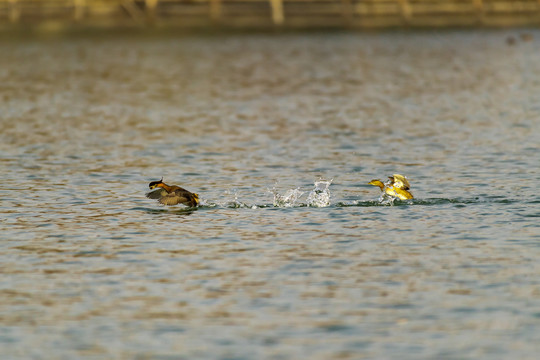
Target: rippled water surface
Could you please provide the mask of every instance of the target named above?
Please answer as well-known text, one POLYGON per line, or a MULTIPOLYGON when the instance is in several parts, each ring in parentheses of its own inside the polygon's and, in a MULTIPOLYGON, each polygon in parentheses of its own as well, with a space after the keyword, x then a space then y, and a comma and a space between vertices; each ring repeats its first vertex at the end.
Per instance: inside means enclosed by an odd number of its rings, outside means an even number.
POLYGON ((0 354, 3 359, 193 359, 356 359, 361 358, 536 359, 540 350, 540 49, 540 31, 532 31, 533 39, 519 37, 519 31, 479 32, 351 34, 272 34, 212 36, 132 36, 4 39, 0 44, 0 199, 0 354), (205 205, 197 209, 166 208, 145 197, 149 182, 160 178, 199 193, 205 205), (379 190, 366 182, 400 172, 410 179, 415 200, 384 206, 378 202, 379 190), (518 40, 514 45, 505 40, 510 36, 518 40))

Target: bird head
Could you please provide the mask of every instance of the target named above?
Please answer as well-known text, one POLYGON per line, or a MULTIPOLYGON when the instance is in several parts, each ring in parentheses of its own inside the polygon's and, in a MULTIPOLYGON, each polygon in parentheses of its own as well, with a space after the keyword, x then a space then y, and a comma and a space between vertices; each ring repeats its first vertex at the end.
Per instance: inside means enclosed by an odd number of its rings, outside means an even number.
POLYGON ((149 188, 152 189, 156 188, 157 187, 163 187, 163 183, 164 184, 162 180, 164 179, 162 177, 162 179, 158 181, 154 181, 149 183, 149 188))
POLYGON ((369 185, 378 186, 382 191, 384 187, 384 183, 381 181, 377 179, 373 180, 372 180, 368 183, 369 185))

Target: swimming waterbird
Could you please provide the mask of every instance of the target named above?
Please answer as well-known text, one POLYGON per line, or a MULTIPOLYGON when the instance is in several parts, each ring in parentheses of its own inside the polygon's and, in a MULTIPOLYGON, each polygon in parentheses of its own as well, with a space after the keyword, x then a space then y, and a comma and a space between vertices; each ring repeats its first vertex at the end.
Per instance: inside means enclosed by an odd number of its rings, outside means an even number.
POLYGON ((190 207, 194 207, 198 206, 199 202, 198 194, 189 192, 189 191, 175 185, 170 186, 164 183, 163 178, 158 181, 154 181, 149 183, 149 188, 155 190, 147 193, 146 196, 151 199, 157 199, 159 203, 172 206, 172 205, 183 204, 190 207))
POLYGON ((384 197, 386 195, 392 198, 397 198, 401 200, 413 199, 413 195, 408 191, 410 189, 410 185, 406 177, 402 175, 398 174, 393 174, 387 181, 383 183, 382 181, 377 179, 369 182, 368 184, 380 187, 384 197))

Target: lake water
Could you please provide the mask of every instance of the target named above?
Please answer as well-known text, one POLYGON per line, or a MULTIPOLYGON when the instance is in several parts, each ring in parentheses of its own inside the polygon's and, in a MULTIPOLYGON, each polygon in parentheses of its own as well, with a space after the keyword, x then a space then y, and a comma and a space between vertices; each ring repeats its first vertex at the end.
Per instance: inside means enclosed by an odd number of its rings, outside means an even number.
POLYGON ((536 359, 540 350, 540 31, 506 31, 396 33, 334 33, 176 36, 158 35, 76 36, 6 39, 0 43, 0 215, 0 354, 2 359, 393 359, 536 359), (161 179, 199 193, 204 205, 194 210, 163 206, 145 197, 149 182, 161 179), (378 203, 380 190, 366 183, 398 172, 408 176, 415 199, 390 206, 378 203))

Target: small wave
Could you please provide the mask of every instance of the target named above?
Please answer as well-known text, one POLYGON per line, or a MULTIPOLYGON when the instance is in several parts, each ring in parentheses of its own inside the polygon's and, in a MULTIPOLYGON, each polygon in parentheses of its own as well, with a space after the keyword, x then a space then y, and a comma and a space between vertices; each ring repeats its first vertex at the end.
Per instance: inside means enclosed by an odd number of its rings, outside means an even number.
POLYGON ((189 207, 175 208, 177 207, 169 208, 157 208, 159 209, 154 208, 136 207, 131 209, 132 210, 144 211, 145 212, 151 214, 167 214, 190 215, 199 209, 200 208, 194 207, 189 207))
POLYGON ((257 208, 257 205, 250 205, 246 203, 242 202, 238 200, 238 192, 235 188, 231 190, 226 190, 224 193, 225 197, 232 195, 233 199, 231 200, 227 199, 222 202, 212 202, 208 200, 202 199, 200 201, 199 207, 204 208, 213 208, 217 207, 234 208, 257 208))
POLYGON ((246 203, 244 203, 237 201, 233 201, 235 202, 229 202, 223 205, 224 207, 231 208, 244 208, 255 209, 263 207, 268 207, 265 205, 250 205, 246 203))
POLYGON ((405 200, 393 199, 389 201, 386 199, 380 199, 376 201, 365 201, 339 202, 334 205, 337 207, 346 207, 357 206, 361 207, 384 206, 431 206, 451 204, 458 206, 464 206, 474 204, 484 204, 488 203, 503 204, 509 204, 517 202, 517 200, 493 198, 483 198, 476 197, 472 198, 433 198, 417 199, 405 200))
POLYGON ((400 200, 396 200, 396 201, 391 203, 387 202, 382 202, 379 200, 373 200, 363 201, 357 200, 359 201, 343 202, 339 202, 334 205, 337 207, 376 207, 396 205, 396 206, 405 205, 410 205, 410 203, 406 203, 400 200))
POLYGON ((485 198, 481 197, 475 197, 471 198, 436 198, 416 199, 412 200, 412 204, 417 205, 432 205, 455 204, 459 205, 480 204, 492 203, 497 204, 511 204, 519 201, 519 200, 503 198, 499 197, 489 197, 485 198))

